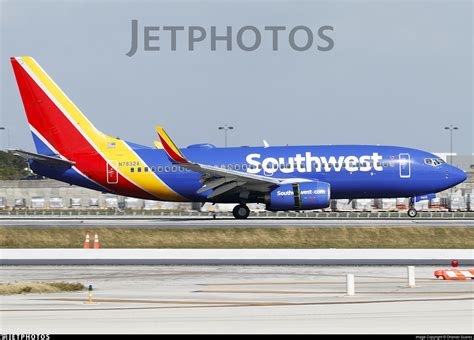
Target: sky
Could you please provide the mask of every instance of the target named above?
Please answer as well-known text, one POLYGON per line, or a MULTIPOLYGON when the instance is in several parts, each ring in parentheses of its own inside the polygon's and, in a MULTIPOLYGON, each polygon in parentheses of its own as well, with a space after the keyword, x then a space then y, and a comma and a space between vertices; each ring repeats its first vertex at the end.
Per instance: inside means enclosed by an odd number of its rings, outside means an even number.
MULTIPOLYGON (((0 131, 2 148, 17 148, 33 151, 34 147, 9 59, 13 56, 30 55, 37 61, 98 129, 110 135, 149 146, 157 139, 153 126, 162 125, 180 148, 197 142, 224 145, 224 132, 217 128, 225 124, 235 127, 228 134, 229 146, 252 145, 261 147, 263 138, 271 145, 376 144, 406 146, 433 152, 450 152, 450 135, 443 127, 452 124, 458 127, 453 136, 453 151, 462 154, 474 153, 473 124, 473 1, 465 1, 148 1, 0 1, 0 125, 7 129, 0 131), (209 39, 205 40, 193 51, 188 50, 187 31, 177 36, 176 52, 171 50, 169 36, 163 32, 163 26, 203 26, 209 36, 213 25, 221 34, 231 25, 233 32, 233 50, 227 51, 224 43, 217 42, 216 52, 211 50, 209 39), (262 43, 256 50, 247 52, 237 48, 235 32, 245 25, 255 26, 262 34, 262 43), (314 45, 306 51, 294 51, 288 43, 288 31, 297 26, 308 26, 314 34, 314 45), (160 51, 145 51, 143 47, 143 26, 159 26, 161 31, 153 31, 161 38, 150 43, 160 47, 160 51), (330 51, 318 51, 316 44, 327 45, 316 35, 320 26, 333 26, 328 35, 335 43, 330 51), (279 38, 279 49, 273 52, 271 36, 263 28, 271 25, 288 27, 279 38), (139 43, 137 53, 131 57, 125 54, 131 49, 131 20, 138 20, 139 43)), ((301 32, 295 38, 297 43, 305 44, 301 32)), ((243 41, 252 43, 251 36, 246 35, 243 41)))

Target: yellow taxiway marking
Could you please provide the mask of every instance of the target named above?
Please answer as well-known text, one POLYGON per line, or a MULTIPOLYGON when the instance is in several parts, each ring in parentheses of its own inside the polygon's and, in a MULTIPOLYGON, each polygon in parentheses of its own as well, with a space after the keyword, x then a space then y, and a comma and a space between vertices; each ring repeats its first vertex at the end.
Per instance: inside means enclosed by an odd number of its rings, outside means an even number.
MULTIPOLYGON (((297 306, 337 305, 352 305, 369 304, 392 303, 415 302, 431 302, 454 301, 474 301, 474 297, 455 297, 449 298, 445 297, 443 298, 423 298, 399 299, 355 300, 323 301, 293 302, 239 302, 233 301, 229 302, 201 301, 189 301, 149 300, 128 300, 106 299, 99 299, 95 301, 99 302, 132 303, 169 304, 167 306, 140 306, 114 307, 108 306, 85 308, 73 308, 62 306, 59 308, 33 308, 11 309, 1 309, 0 312, 36 312, 65 311, 91 311, 130 310, 163 309, 201 308, 223 308, 262 307, 297 306)), ((38 300, 77 301, 84 302, 84 299, 56 298, 50 299, 34 299, 38 300)))
MULTIPOLYGON (((372 300, 357 300, 335 301, 320 301, 298 302, 238 302, 234 301, 228 302, 204 301, 182 301, 154 300, 128 300, 106 299, 97 299, 96 302, 130 303, 172 304, 177 305, 186 305, 188 306, 150 307, 139 307, 101 308, 89 309, 92 310, 137 309, 172 308, 201 308, 246 307, 298 306, 325 305, 367 304, 392 303, 410 302, 461 301, 470 301, 474 300, 474 297, 455 297, 453 298, 440 298, 428 299, 424 298, 410 299, 372 300)), ((48 311, 54 309, 15 309, 11 310, 0 310, 4 312, 13 311, 48 311)), ((75 299, 65 298, 63 299, 57 298, 40 300, 73 301, 77 301, 84 302, 84 299, 75 299)), ((72 310, 69 308, 62 308, 56 310, 72 310)), ((85 310, 83 309, 72 309, 75 310, 85 310)))
MULTIPOLYGON (((178 304, 201 305, 236 305, 249 304, 253 304, 256 302, 251 302, 219 301, 205 301, 183 300, 150 300, 128 299, 107 299, 101 298, 103 299, 94 299, 94 302, 99 302, 122 303, 138 303, 161 304, 178 304)), ((68 301, 78 301, 82 302, 86 300, 79 298, 52 298, 48 299, 40 299, 43 300, 68 301)))

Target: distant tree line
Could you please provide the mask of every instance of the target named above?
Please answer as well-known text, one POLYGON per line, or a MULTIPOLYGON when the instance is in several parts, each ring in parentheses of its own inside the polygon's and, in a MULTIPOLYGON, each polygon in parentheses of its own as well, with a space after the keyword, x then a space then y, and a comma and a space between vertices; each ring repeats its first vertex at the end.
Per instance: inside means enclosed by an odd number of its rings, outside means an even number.
POLYGON ((13 155, 3 151, 0 151, 0 180, 11 180, 20 179, 28 176, 32 173, 28 169, 28 165, 24 159, 18 156, 13 155))

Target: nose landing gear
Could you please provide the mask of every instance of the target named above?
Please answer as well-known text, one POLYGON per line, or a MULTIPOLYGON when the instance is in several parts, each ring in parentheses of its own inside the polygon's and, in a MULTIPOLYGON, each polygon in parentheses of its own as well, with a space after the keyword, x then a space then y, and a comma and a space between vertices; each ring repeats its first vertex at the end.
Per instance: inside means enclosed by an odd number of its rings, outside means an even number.
POLYGON ((233 216, 237 219, 245 219, 249 216, 250 212, 249 208, 244 204, 240 204, 236 206, 235 206, 233 210, 233 216))
POLYGON ((417 211, 414 207, 414 199, 410 197, 409 208, 407 212, 407 213, 409 217, 413 218, 417 216, 417 211))

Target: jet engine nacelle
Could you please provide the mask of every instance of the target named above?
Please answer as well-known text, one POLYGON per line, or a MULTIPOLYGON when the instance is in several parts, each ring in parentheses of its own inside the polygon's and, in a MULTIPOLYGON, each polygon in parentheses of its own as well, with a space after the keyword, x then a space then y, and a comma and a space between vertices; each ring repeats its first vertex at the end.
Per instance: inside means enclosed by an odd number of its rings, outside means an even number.
POLYGON ((321 209, 329 207, 330 203, 330 187, 329 183, 323 182, 302 182, 304 183, 290 184, 285 184, 278 187, 268 194, 266 196, 266 206, 267 210, 275 211, 288 210, 304 210, 321 209))

